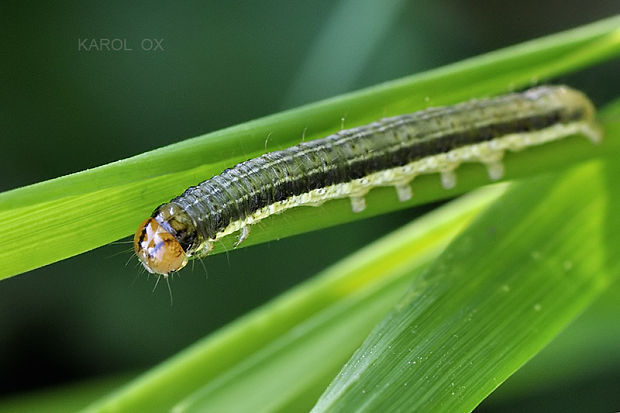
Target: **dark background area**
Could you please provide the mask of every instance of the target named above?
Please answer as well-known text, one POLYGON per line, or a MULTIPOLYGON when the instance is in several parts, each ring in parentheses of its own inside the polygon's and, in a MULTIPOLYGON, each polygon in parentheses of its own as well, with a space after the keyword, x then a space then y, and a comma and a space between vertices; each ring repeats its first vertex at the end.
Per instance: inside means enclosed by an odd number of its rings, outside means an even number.
MULTIPOLYGON (((372 44, 365 40, 375 15, 389 2, 367 2, 369 20, 359 24, 344 17, 341 24, 351 26, 350 35, 326 40, 331 54, 355 58, 328 59, 313 71, 310 57, 330 20, 337 16, 341 2, 323 0, 310 2, 281 0, 269 2, 101 2, 2 2, 0 6, 0 77, 0 192, 111 162, 178 141, 305 103, 447 64, 471 56, 608 17, 620 11, 618 1, 579 1, 461 2, 433 1, 403 2, 372 44), (79 50, 80 39, 126 39, 128 51, 79 50), (142 50, 142 39, 162 39, 163 50, 142 50)), ((421 214, 425 208, 410 210, 211 257, 206 262, 208 279, 201 265, 183 271, 173 283, 174 303, 171 307, 166 287, 161 285, 152 293, 155 280, 139 274, 128 243, 115 244, 0 282, 0 393, 9 394, 92 378, 147 369, 353 251, 421 214)), ((616 61, 555 80, 585 90, 599 106, 619 94, 620 64, 616 61)), ((601 387, 598 382, 620 384, 620 372, 587 379, 587 386, 601 387)), ((561 390, 555 389, 542 398, 561 398, 561 390)))

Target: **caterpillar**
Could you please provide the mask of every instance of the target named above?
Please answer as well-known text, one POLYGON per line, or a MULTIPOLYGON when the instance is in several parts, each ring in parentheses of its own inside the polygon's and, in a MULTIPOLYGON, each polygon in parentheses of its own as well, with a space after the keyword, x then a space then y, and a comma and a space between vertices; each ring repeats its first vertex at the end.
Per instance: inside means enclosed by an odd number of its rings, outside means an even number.
POLYGON ((380 120, 371 124, 341 131, 321 139, 301 143, 286 149, 267 153, 239 164, 186 190, 183 194, 160 206, 139 227, 134 238, 134 251, 147 271, 165 276, 184 267, 190 257, 203 257, 212 250, 214 242, 232 233, 239 232, 238 244, 248 237, 251 225, 269 216, 299 206, 317 206, 326 201, 339 198, 350 198, 353 212, 365 210, 365 194, 375 186, 394 186, 399 200, 406 201, 412 197, 411 181, 420 174, 439 173, 444 188, 452 188, 456 183, 455 169, 463 162, 480 162, 485 165, 491 181, 503 177, 502 157, 506 151, 515 151, 577 134, 583 134, 595 143, 600 141, 601 133, 596 123, 594 106, 583 93, 565 86, 540 86, 520 93, 470 101, 450 106, 436 107, 380 120))

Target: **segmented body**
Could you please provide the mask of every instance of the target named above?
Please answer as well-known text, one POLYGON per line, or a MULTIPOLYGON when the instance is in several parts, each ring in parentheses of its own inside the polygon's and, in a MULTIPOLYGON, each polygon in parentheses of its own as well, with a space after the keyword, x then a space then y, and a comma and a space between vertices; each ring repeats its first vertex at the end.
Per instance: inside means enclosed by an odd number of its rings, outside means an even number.
MULTIPOLYGON (((249 234, 249 226, 269 216, 297 206, 318 205, 328 200, 347 197, 351 199, 353 212, 365 209, 364 196, 371 188, 378 186, 395 186, 400 201, 408 200, 412 195, 410 183, 417 175, 440 172, 444 188, 456 185, 454 169, 464 162, 481 162, 487 166, 491 180, 503 176, 501 160, 505 150, 515 151, 581 132, 596 142, 601 138, 594 120, 593 104, 581 93, 563 86, 543 86, 526 91, 488 99, 475 100, 451 106, 432 108, 409 114, 388 118, 363 126, 342 131, 324 138, 299 144, 284 150, 272 152, 241 163, 187 190, 180 196, 157 208, 151 218, 178 242, 186 256, 206 254, 212 249, 213 241, 240 230, 240 242, 249 234)), ((149 271, 167 273, 155 269, 141 258, 149 271)), ((135 239, 139 245, 147 236, 139 237, 140 228, 135 239)))

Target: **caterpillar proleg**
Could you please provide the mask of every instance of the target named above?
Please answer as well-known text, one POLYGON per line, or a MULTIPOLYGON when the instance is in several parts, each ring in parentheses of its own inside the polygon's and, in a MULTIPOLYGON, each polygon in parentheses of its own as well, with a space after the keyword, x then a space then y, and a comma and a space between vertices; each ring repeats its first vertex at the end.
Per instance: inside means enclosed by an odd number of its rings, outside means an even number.
POLYGON ((315 206, 332 199, 350 198, 353 212, 365 210, 365 194, 376 186, 394 186, 399 200, 406 201, 413 196, 410 184, 417 175, 439 173, 443 187, 450 188, 457 184, 455 170, 463 162, 480 162, 485 165, 491 181, 503 177, 502 157, 506 151, 516 151, 576 134, 583 134, 595 143, 601 139, 593 105, 583 93, 565 86, 541 86, 517 93, 486 99, 473 100, 451 106, 431 108, 408 114, 383 119, 367 125, 341 131, 321 139, 305 142, 283 150, 271 152, 238 164, 216 176, 186 190, 183 194, 160 206, 139 227, 134 238, 135 253, 149 272, 166 275, 185 267, 189 257, 204 256, 210 252, 214 242, 229 234, 239 232, 239 243, 248 237, 251 225, 271 215, 299 206, 315 206))

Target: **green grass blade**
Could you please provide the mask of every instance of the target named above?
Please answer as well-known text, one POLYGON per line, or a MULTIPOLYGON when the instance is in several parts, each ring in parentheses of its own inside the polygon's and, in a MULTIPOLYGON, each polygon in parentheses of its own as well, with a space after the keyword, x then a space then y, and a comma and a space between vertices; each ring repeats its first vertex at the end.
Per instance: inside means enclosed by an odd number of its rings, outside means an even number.
POLYGON ((620 267, 614 248, 618 243, 619 221, 609 219, 612 206, 618 206, 606 181, 602 162, 593 162, 560 176, 533 179, 517 184, 458 237, 414 284, 400 304, 372 333, 324 393, 313 411, 438 411, 469 412, 507 378, 551 340, 613 281, 620 267))
POLYGON ((453 202, 363 249, 314 278, 200 342, 123 388, 91 406, 89 411, 162 411, 177 405, 189 409, 216 411, 243 411, 249 401, 255 402, 253 411, 264 409, 273 411, 302 406, 308 410, 333 376, 381 317, 405 291, 412 278, 482 209, 503 192, 503 187, 493 186, 453 202), (291 386, 291 376, 302 377, 296 386, 291 386))
MULTIPOLYGON (((320 138, 341 128, 342 117, 347 128, 364 124, 382 117, 416 110, 427 106, 452 103, 475 97, 503 92, 588 66, 617 55, 620 51, 620 17, 614 17, 584 27, 529 42, 431 71, 380 85, 260 119, 185 141, 107 165, 0 194, 0 216, 5 228, 0 244, 0 279, 51 263, 97 247, 131 234, 154 207, 178 194, 190 185, 195 184, 238 162, 271 150, 279 149, 297 143, 305 132, 306 139, 320 138)), ((397 203, 392 190, 378 189, 370 192, 367 212, 352 215, 346 202, 329 202, 319 214, 308 208, 301 208, 284 217, 272 217, 262 228, 256 228, 244 246, 353 220, 457 194, 488 183, 481 167, 468 165, 458 169, 462 184, 452 191, 442 190, 436 177, 422 177, 414 183, 418 196, 406 203, 397 203)), ((534 149, 506 159, 507 178, 513 178, 548 168, 571 164, 577 160, 613 150, 614 143, 606 143, 596 148, 581 142, 562 142, 562 155, 553 149, 556 144, 534 149)))
POLYGON ((616 283, 582 315, 537 355, 513 375, 484 402, 485 406, 505 406, 534 394, 556 391, 572 384, 580 384, 598 375, 620 370, 620 353, 617 348, 620 340, 620 282, 616 283))

